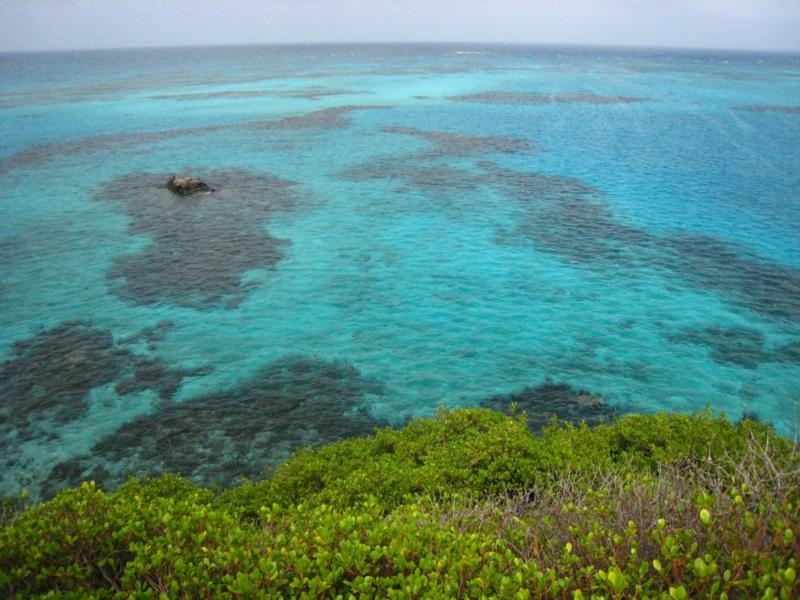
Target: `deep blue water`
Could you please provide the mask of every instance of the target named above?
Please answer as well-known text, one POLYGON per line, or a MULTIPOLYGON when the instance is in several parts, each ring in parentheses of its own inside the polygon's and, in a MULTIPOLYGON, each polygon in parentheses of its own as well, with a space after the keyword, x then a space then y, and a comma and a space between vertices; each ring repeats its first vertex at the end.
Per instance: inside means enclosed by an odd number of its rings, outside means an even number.
POLYGON ((239 475, 259 476, 299 446, 322 443, 431 413, 440 405, 505 407, 516 401, 536 425, 555 415, 594 422, 628 411, 724 411, 731 419, 754 414, 787 435, 796 432, 800 400, 800 61, 799 55, 503 46, 361 46, 212 48, 0 55, 0 457, 0 495, 29 488, 36 497, 89 477, 111 486, 132 473, 179 471, 202 483, 233 483, 239 475), (162 188, 169 173, 200 174, 218 191, 181 199, 162 188))

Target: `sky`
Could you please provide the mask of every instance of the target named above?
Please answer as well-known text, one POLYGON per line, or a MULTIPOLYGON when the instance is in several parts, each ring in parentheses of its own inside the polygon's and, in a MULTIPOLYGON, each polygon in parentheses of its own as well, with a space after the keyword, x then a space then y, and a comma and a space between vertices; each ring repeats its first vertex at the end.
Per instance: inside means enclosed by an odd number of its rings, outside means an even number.
POLYGON ((0 0, 0 51, 234 44, 397 41, 552 43, 780 50, 800 51, 800 0, 0 0))

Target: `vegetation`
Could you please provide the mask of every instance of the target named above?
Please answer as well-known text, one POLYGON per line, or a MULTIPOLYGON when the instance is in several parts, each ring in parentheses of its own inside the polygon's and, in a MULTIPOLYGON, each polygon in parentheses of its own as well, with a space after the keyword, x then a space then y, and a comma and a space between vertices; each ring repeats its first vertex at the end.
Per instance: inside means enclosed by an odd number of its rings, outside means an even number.
POLYGON ((25 511, 7 505, 0 540, 0 595, 6 597, 189 598, 328 597, 419 598, 488 597, 511 598, 791 598, 800 596, 797 574, 800 557, 800 458, 793 443, 775 436, 767 426, 747 421, 735 424, 709 414, 632 416, 592 428, 555 423, 536 435, 527 431, 524 416, 508 416, 487 410, 463 409, 412 422, 402 430, 382 430, 368 438, 353 439, 297 453, 265 482, 245 484, 218 494, 175 476, 130 481, 111 495, 89 482, 25 511))

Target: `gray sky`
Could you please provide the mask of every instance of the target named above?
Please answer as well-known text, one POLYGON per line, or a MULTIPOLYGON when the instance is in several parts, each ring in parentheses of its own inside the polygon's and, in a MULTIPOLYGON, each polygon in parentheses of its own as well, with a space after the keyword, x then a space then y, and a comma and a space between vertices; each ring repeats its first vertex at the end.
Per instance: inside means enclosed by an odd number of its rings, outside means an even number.
POLYGON ((398 41, 465 41, 599 44, 800 50, 800 0, 0 0, 0 51, 15 50, 303 42, 398 41))

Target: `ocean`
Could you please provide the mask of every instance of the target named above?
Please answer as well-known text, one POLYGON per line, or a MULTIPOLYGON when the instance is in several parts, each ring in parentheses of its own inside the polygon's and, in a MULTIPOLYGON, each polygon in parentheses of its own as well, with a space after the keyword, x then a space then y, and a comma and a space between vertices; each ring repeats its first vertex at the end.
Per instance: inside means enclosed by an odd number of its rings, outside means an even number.
POLYGON ((450 408, 480 406, 527 411, 532 428, 558 418, 597 423, 627 412, 703 411, 761 419, 786 435, 796 435, 800 418, 800 55, 680 50, 451 44, 271 46, 0 54, 0 491, 47 497, 88 477, 109 488, 134 475, 176 471, 204 485, 232 485, 244 477, 262 478, 296 449, 358 435, 450 408), (216 191, 180 198, 164 188, 170 174, 199 175, 216 191))

